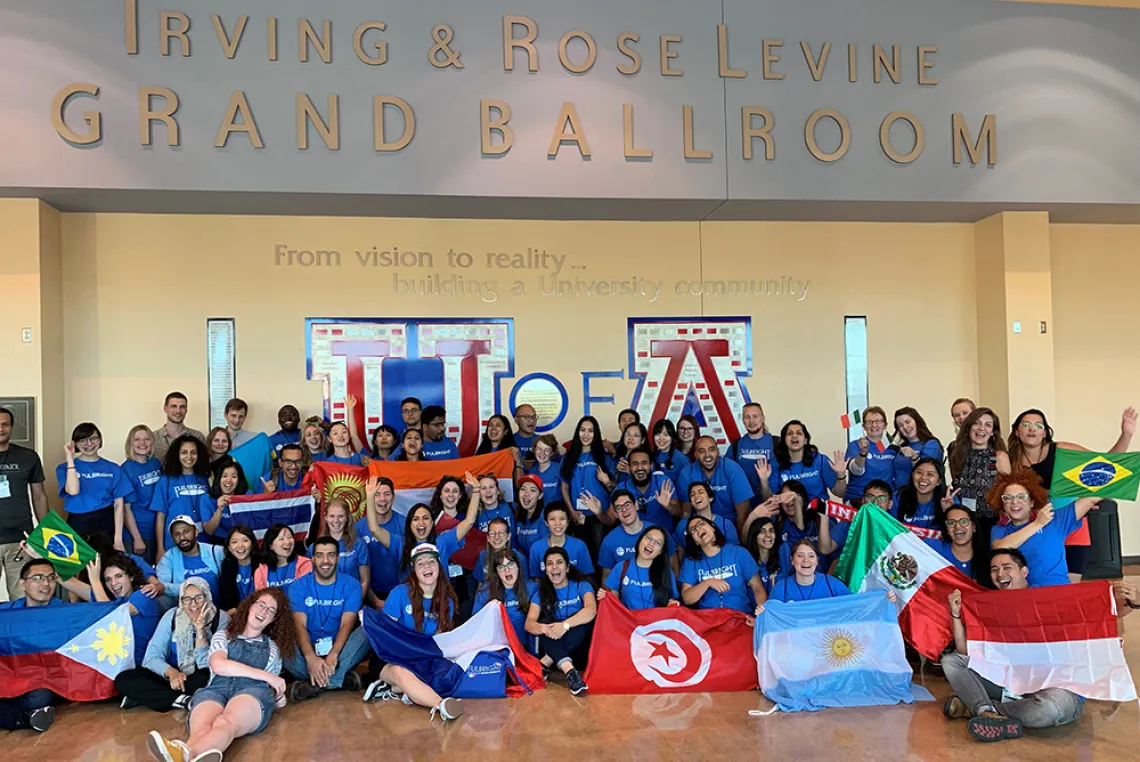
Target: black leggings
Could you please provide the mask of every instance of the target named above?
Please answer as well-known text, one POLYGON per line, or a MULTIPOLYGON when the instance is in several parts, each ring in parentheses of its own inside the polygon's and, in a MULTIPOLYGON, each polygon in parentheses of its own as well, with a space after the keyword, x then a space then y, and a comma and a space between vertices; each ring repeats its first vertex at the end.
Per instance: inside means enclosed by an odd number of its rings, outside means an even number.
POLYGON ((114 680, 116 689, 119 693, 155 711, 166 712, 172 709, 174 700, 181 694, 191 695, 208 683, 210 676, 210 669, 197 669, 187 677, 183 692, 176 691, 170 687, 169 681, 146 668, 140 667, 120 673, 114 680))
POLYGON ((591 560, 595 567, 595 578, 600 574, 597 570, 598 554, 607 529, 596 516, 590 515, 585 518, 584 524, 579 525, 571 522, 570 534, 584 543, 587 547, 591 560))
POLYGON ((97 531, 103 532, 114 539, 114 507, 108 507, 87 513, 68 515, 67 522, 72 529, 81 536, 97 531))
POLYGON ((566 659, 570 659, 575 668, 584 669, 587 662, 590 645, 592 640, 593 622, 573 627, 562 638, 555 640, 544 635, 539 637, 541 653, 551 658, 556 666, 566 659))

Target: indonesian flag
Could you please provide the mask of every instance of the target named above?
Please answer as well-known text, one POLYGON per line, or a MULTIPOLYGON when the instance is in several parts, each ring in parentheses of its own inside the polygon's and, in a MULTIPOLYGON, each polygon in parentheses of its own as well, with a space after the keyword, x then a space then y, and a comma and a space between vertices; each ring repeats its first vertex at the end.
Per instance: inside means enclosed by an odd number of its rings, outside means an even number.
POLYGON ((599 602, 585 679, 592 694, 634 694, 688 692, 724 692, 753 690, 758 686, 752 642, 753 632, 742 613, 728 609, 693 610, 682 607, 657 608, 632 611, 621 604, 616 595, 608 595, 599 602))
MULTIPOLYGON (((812 507, 818 509, 821 502, 825 502, 827 516, 846 523, 851 523, 860 509, 844 503, 830 500, 824 501, 817 499, 812 501, 812 507)), ((904 524, 915 536, 925 540, 932 540, 941 539, 942 535, 938 530, 904 524)))
POLYGON ((836 575, 855 593, 877 590, 895 590, 899 610, 899 625, 907 642, 922 654, 933 660, 939 657, 952 638, 952 626, 948 604, 948 595, 956 589, 964 592, 980 592, 983 588, 965 575, 909 530, 906 526, 879 508, 868 507, 857 512, 836 570, 836 575))
POLYGON ((1048 688, 1063 688, 1086 698, 1121 702, 1135 700, 1137 695, 1118 635, 1116 606, 1109 582, 1101 581, 1087 583, 1026 589, 978 592, 963 596, 962 613, 966 626, 970 667, 980 675, 1015 695, 1024 695, 1048 688))
POLYGON ((274 524, 283 524, 290 527, 294 533, 297 542, 304 542, 310 527, 314 511, 314 502, 311 491, 307 486, 296 490, 235 496, 230 499, 229 509, 234 525, 244 525, 252 529, 258 540, 262 539, 267 529, 274 524))

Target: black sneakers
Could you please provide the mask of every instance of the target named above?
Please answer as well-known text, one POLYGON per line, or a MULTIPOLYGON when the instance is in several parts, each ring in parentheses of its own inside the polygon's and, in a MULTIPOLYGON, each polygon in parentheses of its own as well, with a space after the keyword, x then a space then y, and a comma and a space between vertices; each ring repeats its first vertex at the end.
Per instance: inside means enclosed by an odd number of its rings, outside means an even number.
POLYGON ((566 673, 567 682, 570 692, 575 696, 583 694, 587 692, 588 688, 580 673, 577 669, 572 669, 566 673))
POLYGON ((43 732, 49 729, 53 723, 55 718, 55 708, 51 705, 33 710, 29 716, 29 726, 34 730, 38 732, 43 732))
POLYGON ((299 703, 317 696, 321 690, 318 686, 312 685, 308 680, 298 680, 291 685, 290 690, 290 698, 293 703, 299 703))
POLYGON ((359 673, 353 670, 346 673, 343 681, 342 688, 343 690, 351 692, 359 692, 362 688, 362 681, 359 673))

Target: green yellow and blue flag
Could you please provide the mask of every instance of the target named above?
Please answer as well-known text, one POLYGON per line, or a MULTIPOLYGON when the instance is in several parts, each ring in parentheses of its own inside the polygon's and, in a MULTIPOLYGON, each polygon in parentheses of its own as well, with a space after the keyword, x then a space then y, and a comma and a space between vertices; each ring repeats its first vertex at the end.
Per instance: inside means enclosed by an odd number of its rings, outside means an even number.
POLYGON ((70 579, 85 568, 96 556, 96 552, 55 511, 49 511, 27 538, 27 544, 43 558, 51 562, 57 573, 64 580, 70 579))
POLYGON ((1119 499, 1131 501, 1136 500, 1140 481, 1140 453, 1099 453, 1057 448, 1053 480, 1050 489, 1052 499, 1090 497, 1119 499))

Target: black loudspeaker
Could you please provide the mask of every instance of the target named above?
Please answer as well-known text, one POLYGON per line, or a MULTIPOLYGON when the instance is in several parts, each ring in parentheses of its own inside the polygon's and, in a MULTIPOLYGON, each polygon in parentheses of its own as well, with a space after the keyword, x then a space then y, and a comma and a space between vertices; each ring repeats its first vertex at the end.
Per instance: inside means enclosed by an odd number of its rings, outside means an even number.
POLYGON ((1091 543, 1088 560, 1082 580, 1117 579, 1122 578, 1122 562, 1121 541, 1119 525, 1118 504, 1113 500, 1103 500, 1097 508, 1089 512, 1086 517, 1090 533, 1091 543))

